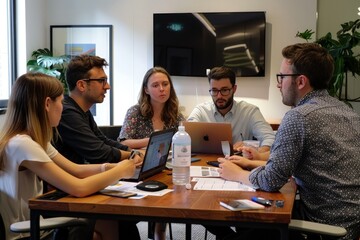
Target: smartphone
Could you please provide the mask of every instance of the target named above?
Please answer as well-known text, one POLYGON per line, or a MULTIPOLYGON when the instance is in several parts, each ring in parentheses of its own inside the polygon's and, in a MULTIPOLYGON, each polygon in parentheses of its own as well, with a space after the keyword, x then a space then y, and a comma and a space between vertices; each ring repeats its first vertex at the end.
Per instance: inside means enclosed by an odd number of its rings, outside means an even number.
POLYGON ((234 155, 242 156, 242 151, 237 151, 233 153, 235 154, 234 155))
POLYGON ((43 195, 39 197, 38 198, 38 199, 47 200, 57 200, 64 197, 68 196, 69 194, 66 193, 59 190, 56 190, 56 191, 43 195))
POLYGON ((240 200, 223 201, 220 202, 220 205, 230 210, 234 211, 238 211, 252 209, 264 209, 265 207, 250 200, 246 199, 238 199, 240 200))
POLYGON ((105 189, 98 191, 102 194, 115 197, 126 198, 134 196, 138 195, 137 194, 132 192, 120 191, 105 189))
POLYGON ((196 162, 202 160, 199 158, 191 157, 191 162, 196 162))
POLYGON ((221 164, 217 161, 207 161, 207 164, 215 167, 219 167, 219 164, 221 164))

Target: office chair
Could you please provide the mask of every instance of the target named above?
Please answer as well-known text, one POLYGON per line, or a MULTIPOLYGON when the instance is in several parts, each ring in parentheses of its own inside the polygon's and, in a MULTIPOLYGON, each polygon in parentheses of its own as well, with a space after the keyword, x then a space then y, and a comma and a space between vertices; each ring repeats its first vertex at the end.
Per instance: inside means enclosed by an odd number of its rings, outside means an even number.
MULTIPOLYGON (((81 219, 66 217, 54 217, 56 218, 52 218, 42 219, 40 221, 40 230, 43 231, 48 231, 56 229, 64 229, 68 227, 82 226, 88 224, 85 220, 81 219)), ((17 233, 26 233, 30 232, 30 221, 21 221, 23 222, 18 222, 11 224, 10 229, 12 232, 17 233)), ((3 220, 1 214, 0 216, 0 240, 6 240, 5 228, 3 220)), ((56 233, 53 239, 57 240, 63 239, 63 235, 56 237, 56 233)))
MULTIPOLYGON (((67 217, 56 217, 52 218, 40 219, 40 231, 51 231, 50 234, 53 234, 52 240, 59 240, 66 239, 68 236, 68 231, 67 227, 72 227, 88 225, 88 223, 86 220, 82 219, 67 217), (50 230, 55 230, 56 228, 56 232, 50 230)), ((17 233, 25 233, 30 232, 30 221, 21 221, 23 222, 19 222, 11 224, 10 229, 12 232, 17 233)))
MULTIPOLYGON (((309 233, 330 237, 341 237, 346 235, 347 234, 347 230, 345 228, 337 226, 326 224, 319 223, 303 220, 292 219, 289 224, 289 230, 297 231, 303 233, 309 233)), ((205 228, 205 238, 203 239, 207 240, 207 231, 205 228)))
POLYGON ((122 126, 120 125, 113 125, 111 126, 98 126, 100 130, 101 130, 104 135, 110 139, 117 141, 117 137, 118 137, 122 126))
POLYGON ((307 233, 311 233, 315 234, 320 235, 335 237, 341 237, 346 235, 347 234, 347 230, 345 228, 337 226, 326 224, 319 223, 308 221, 302 220, 292 219, 290 223, 289 224, 289 230, 292 230, 307 233))

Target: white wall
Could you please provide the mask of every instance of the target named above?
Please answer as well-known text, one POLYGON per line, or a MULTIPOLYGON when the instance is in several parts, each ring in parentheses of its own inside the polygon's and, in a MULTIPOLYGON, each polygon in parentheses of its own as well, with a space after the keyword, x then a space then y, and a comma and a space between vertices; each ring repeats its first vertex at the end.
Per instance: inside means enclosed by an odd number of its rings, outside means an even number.
MULTIPOLYGON (((276 80, 275 75, 279 69, 281 58, 281 48, 299 41, 295 36, 296 32, 306 29, 316 29, 316 14, 317 0, 273 0, 269 1, 255 0, 224 0, 220 1, 214 0, 134 0, 130 1, 120 0, 108 0, 104 1, 88 0, 32 0, 25 3, 30 6, 35 2, 37 7, 27 8, 27 40, 28 52, 41 47, 49 47, 49 25, 101 24, 113 24, 113 73, 114 82, 111 90, 114 94, 114 124, 122 124, 126 111, 130 106, 136 103, 138 94, 144 73, 153 65, 152 56, 152 17, 154 12, 194 12, 249 11, 266 11, 267 22, 266 65, 266 76, 261 78, 238 78, 238 90, 235 98, 248 101, 259 106, 265 118, 272 122, 278 122, 289 108, 282 105, 279 91, 276 87, 276 80), (45 46, 43 41, 44 35, 47 39, 45 46), (37 20, 45 15, 44 21, 37 20), (35 25, 32 20, 30 16, 34 16, 35 25), (31 33, 36 29, 36 34, 31 33)), ((208 83, 206 77, 172 77, 182 107, 185 115, 189 114, 195 105, 201 102, 210 100, 208 93, 208 83)))

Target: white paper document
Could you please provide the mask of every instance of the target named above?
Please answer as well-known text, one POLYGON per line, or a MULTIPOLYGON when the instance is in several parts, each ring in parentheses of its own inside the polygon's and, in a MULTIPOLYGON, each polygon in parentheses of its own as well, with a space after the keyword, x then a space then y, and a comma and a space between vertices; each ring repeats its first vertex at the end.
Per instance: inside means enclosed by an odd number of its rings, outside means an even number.
POLYGON ((229 157, 231 155, 230 144, 228 141, 221 141, 222 151, 225 157, 229 157))
POLYGON ((239 182, 232 181, 228 181, 221 178, 196 178, 197 182, 194 187, 193 189, 196 190, 216 190, 237 191, 253 191, 254 193, 255 189, 254 188, 239 182))
POLYGON ((220 177, 220 175, 218 171, 219 168, 214 167, 202 166, 190 166, 190 177, 220 177))

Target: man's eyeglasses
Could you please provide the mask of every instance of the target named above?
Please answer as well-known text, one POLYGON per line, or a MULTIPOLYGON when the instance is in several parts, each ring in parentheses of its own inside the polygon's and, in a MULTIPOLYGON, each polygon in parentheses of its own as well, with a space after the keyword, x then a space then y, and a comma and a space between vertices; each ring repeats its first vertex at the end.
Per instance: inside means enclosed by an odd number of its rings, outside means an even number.
POLYGON ((231 90, 233 89, 231 88, 224 88, 219 90, 217 89, 210 89, 209 92, 211 96, 217 96, 219 92, 221 92, 219 93, 223 96, 227 96, 229 95, 231 90))
POLYGON ((100 83, 102 83, 103 87, 105 87, 107 83, 107 80, 109 79, 105 78, 90 78, 86 79, 80 79, 84 81, 90 81, 88 82, 92 81, 96 81, 100 83))
POLYGON ((276 74, 277 79, 277 83, 280 84, 282 84, 283 78, 287 76, 299 76, 302 74, 297 74, 297 73, 295 74, 276 74))

